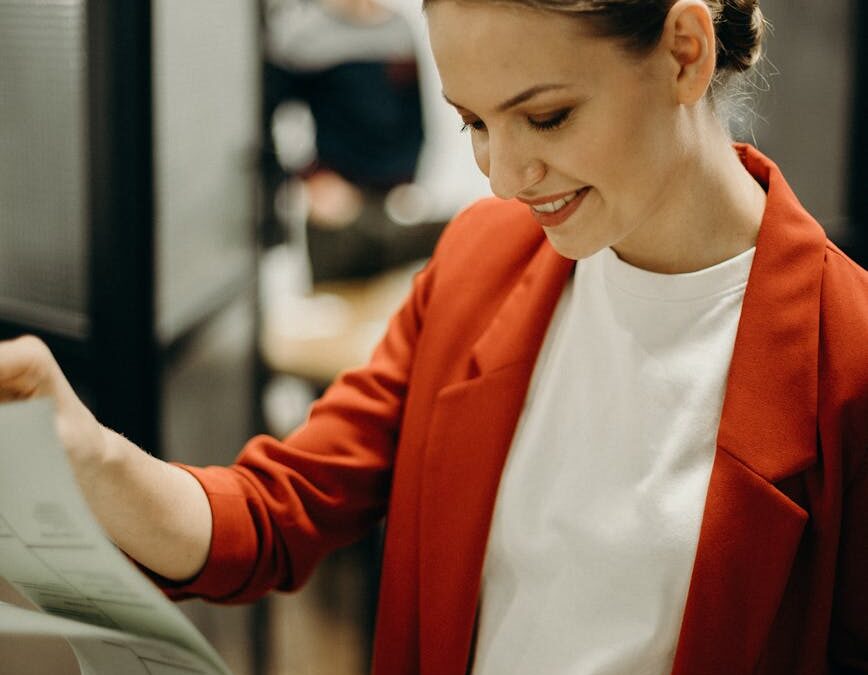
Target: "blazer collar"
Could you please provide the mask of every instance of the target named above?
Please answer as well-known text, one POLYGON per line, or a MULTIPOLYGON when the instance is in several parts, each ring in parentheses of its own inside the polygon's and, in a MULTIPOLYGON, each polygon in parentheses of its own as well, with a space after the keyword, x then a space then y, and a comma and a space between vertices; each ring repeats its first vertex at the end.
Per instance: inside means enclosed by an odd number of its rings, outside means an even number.
POLYGON ((542 236, 536 254, 485 330, 473 345, 471 353, 479 375, 493 372, 508 365, 524 361, 535 362, 551 318, 567 279, 575 266, 575 261, 560 256, 542 236))
POLYGON ((750 146, 739 145, 738 150, 746 167, 767 188, 768 198, 742 308, 726 390, 715 456, 673 671, 677 674, 754 672, 781 601, 809 514, 773 485, 808 468, 817 462, 817 403, 820 291, 826 240, 823 230, 803 209, 774 164, 750 146))
POLYGON ((826 244, 825 233, 803 208, 775 164, 749 145, 737 145, 745 166, 768 189, 767 205, 758 238, 755 256, 744 299, 726 393, 718 439, 719 446, 768 481, 778 481, 808 467, 816 459, 816 433, 820 292, 826 244))

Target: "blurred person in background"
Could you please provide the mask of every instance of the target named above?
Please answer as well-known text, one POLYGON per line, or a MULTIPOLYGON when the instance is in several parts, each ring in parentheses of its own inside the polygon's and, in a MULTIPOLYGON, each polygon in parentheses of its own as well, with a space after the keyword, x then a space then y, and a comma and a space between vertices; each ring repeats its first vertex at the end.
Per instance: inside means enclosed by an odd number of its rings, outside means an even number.
POLYGON ((223 602, 246 602, 273 588, 296 589, 326 552, 357 539, 388 515, 373 669, 377 675, 547 673, 802 674, 868 672, 868 276, 833 245, 792 193, 776 165, 751 145, 732 144, 720 114, 731 84, 759 60, 765 22, 756 0, 428 0, 426 16, 445 96, 457 110, 496 198, 481 201, 455 217, 367 366, 344 374, 313 407, 306 424, 285 439, 254 437, 231 467, 198 468, 162 463, 99 424, 80 402, 44 345, 30 337, 0 344, 0 391, 6 400, 50 395, 56 401, 58 430, 89 503, 111 536, 175 598, 201 596, 223 602))
POLYGON ((438 224, 423 237, 392 221, 384 206, 392 189, 413 182, 423 138, 423 120, 414 40, 410 26, 400 14, 371 0, 285 0, 269 3, 266 13, 265 118, 277 141, 282 136, 289 147, 267 154, 267 184, 274 195, 292 172, 303 180, 307 217, 306 245, 310 256, 313 281, 369 275, 400 262, 429 256, 443 223, 438 224), (308 157, 300 146, 306 146, 305 132, 314 138, 308 157), (302 114, 288 102, 306 104, 308 113, 302 114))

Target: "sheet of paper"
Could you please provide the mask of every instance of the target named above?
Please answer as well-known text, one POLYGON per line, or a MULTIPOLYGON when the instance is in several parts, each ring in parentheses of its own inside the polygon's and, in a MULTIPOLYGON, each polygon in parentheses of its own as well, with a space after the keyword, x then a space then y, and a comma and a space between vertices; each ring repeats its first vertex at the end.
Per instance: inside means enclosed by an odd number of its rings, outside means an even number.
POLYGON ((187 650, 169 643, 150 640, 114 630, 36 612, 0 602, 0 634, 27 637, 64 637, 70 644, 79 662, 83 675, 102 675, 108 673, 122 673, 130 675, 152 675, 156 673, 178 675, 188 675, 195 674, 208 675, 215 672, 213 665, 187 650))
MULTIPOLYGON (((183 671, 231 674, 213 649, 182 613, 110 542, 94 519, 74 479, 64 451, 55 435, 52 404, 46 400, 0 404, 0 575, 47 614, 115 631, 116 635, 131 634, 139 637, 165 641, 190 652, 209 665, 210 670, 183 671)), ((86 658, 92 673, 128 671, 113 669, 101 672, 96 665, 107 648, 86 646, 76 650, 80 660, 86 658)), ((37 619, 48 620, 46 616, 31 612, 37 619)))

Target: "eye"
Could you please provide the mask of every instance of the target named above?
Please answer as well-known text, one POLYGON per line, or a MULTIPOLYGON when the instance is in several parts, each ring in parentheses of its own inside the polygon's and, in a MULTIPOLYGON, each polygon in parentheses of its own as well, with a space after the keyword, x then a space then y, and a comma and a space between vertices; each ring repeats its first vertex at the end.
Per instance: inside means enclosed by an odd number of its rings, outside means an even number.
POLYGON ((559 111, 547 117, 541 119, 537 119, 530 117, 528 119, 529 124, 535 129, 542 131, 554 130, 561 126, 567 119, 571 115, 572 109, 568 108, 559 111))
POLYGON ((477 119, 478 120, 463 120, 463 124, 460 128, 460 132, 465 132, 469 130, 480 131, 484 130, 485 126, 482 121, 477 119))

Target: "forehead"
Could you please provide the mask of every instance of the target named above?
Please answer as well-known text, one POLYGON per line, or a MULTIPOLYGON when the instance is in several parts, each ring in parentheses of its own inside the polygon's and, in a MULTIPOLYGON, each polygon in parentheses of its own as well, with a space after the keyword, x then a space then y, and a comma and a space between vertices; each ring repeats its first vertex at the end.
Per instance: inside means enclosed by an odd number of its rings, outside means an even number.
POLYGON ((428 6, 427 12, 430 41, 446 95, 459 103, 462 96, 483 94, 487 88, 496 88, 502 92, 505 84, 511 89, 533 86, 543 80, 590 86, 605 73, 610 73, 617 65, 619 51, 611 40, 594 37, 584 30, 581 21, 564 15, 499 2, 448 0, 436 0, 428 6))

